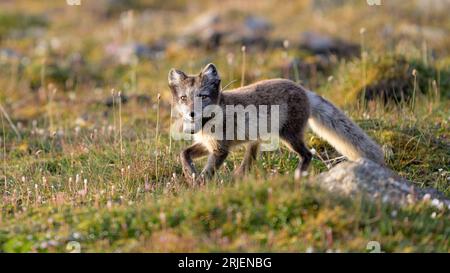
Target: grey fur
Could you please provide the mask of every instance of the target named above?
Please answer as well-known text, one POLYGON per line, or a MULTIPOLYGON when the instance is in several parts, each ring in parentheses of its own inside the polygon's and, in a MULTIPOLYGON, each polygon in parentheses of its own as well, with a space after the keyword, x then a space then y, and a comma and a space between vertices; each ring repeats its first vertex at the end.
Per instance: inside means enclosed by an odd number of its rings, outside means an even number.
MULTIPOLYGON (((281 79, 265 80, 233 90, 220 92, 220 77, 214 64, 208 64, 199 75, 187 75, 180 71, 172 69, 169 73, 169 85, 172 91, 174 102, 184 119, 190 119, 188 115, 194 112, 194 98, 203 97, 202 106, 213 105, 219 106, 225 112, 226 106, 246 106, 275 105, 280 106, 278 135, 286 144, 302 158, 296 169, 295 177, 299 178, 307 169, 313 156, 303 141, 305 129, 308 123, 315 133, 324 138, 340 152, 351 160, 365 157, 383 165, 383 154, 378 145, 374 142, 354 123, 332 104, 321 97, 305 89, 299 85, 289 80, 281 79)), ((207 163, 201 174, 207 177, 211 177, 224 161, 233 147, 250 141, 242 163, 234 174, 241 175, 248 171, 258 152, 259 141, 253 139, 236 140, 220 140, 200 128, 192 131, 197 142, 185 150, 180 155, 184 175, 191 178, 198 177, 192 160, 198 157, 209 155, 207 163)), ((254 126, 248 119, 244 121, 247 126, 254 126)), ((226 130, 226 115, 223 118, 224 130, 226 130)), ((235 119, 233 131, 238 130, 235 119)), ((269 119, 272 113, 267 113, 269 119)))
POLYGON ((310 91, 306 91, 311 107, 311 114, 309 124, 315 133, 327 140, 336 150, 352 161, 355 161, 360 158, 367 158, 379 164, 384 164, 384 157, 381 149, 371 138, 366 135, 360 127, 353 122, 341 111, 322 97, 310 91))

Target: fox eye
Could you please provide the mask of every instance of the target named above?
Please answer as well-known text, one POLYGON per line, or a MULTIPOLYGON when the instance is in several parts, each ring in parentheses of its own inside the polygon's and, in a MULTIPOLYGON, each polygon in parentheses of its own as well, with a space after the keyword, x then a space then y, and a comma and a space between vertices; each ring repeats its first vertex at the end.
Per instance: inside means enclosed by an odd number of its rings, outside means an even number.
POLYGON ((180 97, 181 101, 186 101, 187 100, 187 96, 184 95, 180 97))

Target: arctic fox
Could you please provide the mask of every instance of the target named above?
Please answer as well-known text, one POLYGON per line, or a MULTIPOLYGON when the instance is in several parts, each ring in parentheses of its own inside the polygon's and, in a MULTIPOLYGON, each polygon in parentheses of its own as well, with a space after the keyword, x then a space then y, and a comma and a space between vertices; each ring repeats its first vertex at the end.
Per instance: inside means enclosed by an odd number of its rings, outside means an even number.
MULTIPOLYGON (((306 89, 292 81, 284 79, 263 80, 250 85, 232 90, 221 91, 221 79, 217 69, 214 64, 208 64, 198 75, 188 75, 179 70, 171 69, 168 76, 169 86, 172 92, 175 108, 184 120, 194 122, 200 118, 200 126, 194 126, 188 132, 194 135, 195 143, 182 151, 180 156, 184 175, 189 178, 211 177, 222 164, 228 155, 232 147, 246 143, 246 150, 243 161, 235 172, 236 175, 241 175, 248 171, 252 163, 256 158, 261 142, 260 135, 256 138, 220 138, 203 128, 213 119, 204 116, 202 111, 210 106, 214 106, 225 111, 228 106, 279 106, 277 135, 286 144, 302 158, 295 171, 295 178, 299 179, 307 170, 313 155, 304 143, 304 134, 307 124, 318 135, 326 140, 339 152, 352 161, 362 157, 367 158, 380 164, 384 164, 383 152, 380 147, 340 110, 322 97, 306 89), (208 155, 207 163, 200 175, 194 167, 193 159, 208 155), (195 107, 194 101, 200 102, 201 107, 195 107)), ((231 127, 227 121, 231 116, 223 115, 220 121, 222 130, 229 130, 236 131, 240 124, 235 120, 231 127)), ((259 125, 250 122, 247 117, 244 124, 250 127, 259 125)))

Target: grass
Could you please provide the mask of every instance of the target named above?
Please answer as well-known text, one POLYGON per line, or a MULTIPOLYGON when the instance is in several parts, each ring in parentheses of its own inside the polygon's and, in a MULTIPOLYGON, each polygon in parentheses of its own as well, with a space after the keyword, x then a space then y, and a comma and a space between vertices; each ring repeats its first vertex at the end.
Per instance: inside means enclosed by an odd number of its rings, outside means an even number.
MULTIPOLYGON (((447 251, 448 241, 447 237, 449 220, 445 213, 437 213, 428 207, 420 206, 397 209, 360 200, 340 199, 317 189, 280 178, 269 181, 249 181, 233 184, 212 184, 194 191, 190 189, 173 189, 174 185, 169 184, 157 190, 143 190, 135 194, 137 203, 118 198, 104 207, 94 200, 78 207, 67 206, 39 209, 33 208, 18 215, 9 224, 10 230, 2 230, 0 238, 5 251, 64 251, 68 241, 80 242, 83 251, 198 251, 326 251, 330 252, 349 251, 365 252, 367 241, 380 241, 384 251, 447 251), (356 206, 359 213, 352 213, 356 206)), ((105 197, 111 193, 105 192, 105 197)))
MULTIPOLYGON (((274 11, 274 1, 237 5, 231 1, 224 1, 222 10, 263 15, 275 25, 270 38, 283 38, 285 47, 257 50, 237 44, 225 46, 213 51, 180 46, 177 40, 187 21, 213 8, 208 1, 198 11, 182 0, 169 4, 158 1, 133 1, 130 7, 117 6, 106 9, 83 2, 82 9, 63 5, 21 0, 15 6, 0 4, 5 13, 20 7, 27 28, 33 27, 37 18, 45 18, 45 24, 36 23, 47 32, 38 38, 27 32, 19 36, 9 30, 21 24, 2 24, 0 15, 0 49, 13 49, 19 57, 0 57, 0 102, 2 106, 0 189, 0 252, 69 252, 73 241, 80 243, 82 252, 176 251, 272 251, 365 252, 368 241, 379 241, 384 252, 450 252, 449 211, 418 204, 400 208, 359 198, 350 199, 332 195, 311 184, 293 182, 293 174, 298 158, 285 148, 261 155, 249 177, 233 181, 230 175, 243 157, 242 149, 232 154, 214 180, 203 186, 191 187, 182 176, 178 153, 190 143, 170 140, 171 96, 166 83, 168 69, 174 67, 195 73, 207 62, 216 63, 228 89, 266 78, 290 76, 340 106, 371 136, 384 147, 388 166, 420 187, 433 187, 450 197, 450 121, 449 48, 446 40, 428 40, 428 51, 418 56, 402 50, 400 43, 421 52, 421 38, 401 31, 403 26, 413 24, 448 30, 448 24, 438 23, 422 14, 409 12, 412 7, 398 3, 374 10, 357 1, 341 5, 324 4, 313 8, 308 1, 286 4, 274 11), (319 58, 295 45, 300 31, 313 30, 357 43, 361 42, 360 28, 365 28, 363 46, 367 56, 334 60, 328 68, 305 75, 295 65, 286 73, 285 66, 296 58, 314 66, 319 58), (164 55, 158 59, 141 59, 137 62, 119 63, 104 51, 109 44, 136 41, 146 44, 162 39, 167 42, 164 55), (391 100, 375 96, 361 101, 362 90, 369 94, 381 90, 387 94, 403 91, 404 96, 391 100), (125 30, 121 24, 121 11, 136 8, 133 19, 138 23, 125 30), (388 23, 394 28, 386 38, 378 29, 388 23), (153 8, 149 17, 139 7, 147 4, 153 8), (346 34, 335 30, 332 24, 349 30, 346 34), (98 12, 99 16, 91 16, 89 12, 98 12), (151 30, 139 25, 152 25, 151 30), (112 106, 105 102, 112 97, 112 106)), ((339 155, 324 141, 308 132, 306 139, 309 146, 317 151, 310 170, 313 175, 327 170, 339 155)), ((435 18, 449 19, 435 10, 435 18)))

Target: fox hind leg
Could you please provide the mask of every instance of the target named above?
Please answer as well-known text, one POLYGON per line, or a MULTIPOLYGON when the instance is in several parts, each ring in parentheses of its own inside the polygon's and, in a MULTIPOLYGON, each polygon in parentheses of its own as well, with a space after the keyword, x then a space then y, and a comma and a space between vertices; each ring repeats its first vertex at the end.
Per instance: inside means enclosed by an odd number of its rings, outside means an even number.
POLYGON ((309 166, 312 159, 312 154, 309 150, 304 143, 303 136, 303 131, 299 132, 301 133, 282 132, 280 136, 292 150, 296 152, 302 159, 299 163, 295 171, 295 180, 299 180, 304 172, 306 172, 309 166))
POLYGON ((247 143, 245 154, 240 166, 238 168, 234 173, 235 176, 240 176, 245 174, 249 171, 250 171, 252 164, 256 159, 258 152, 259 147, 259 143, 257 142, 252 142, 248 144, 247 143))

